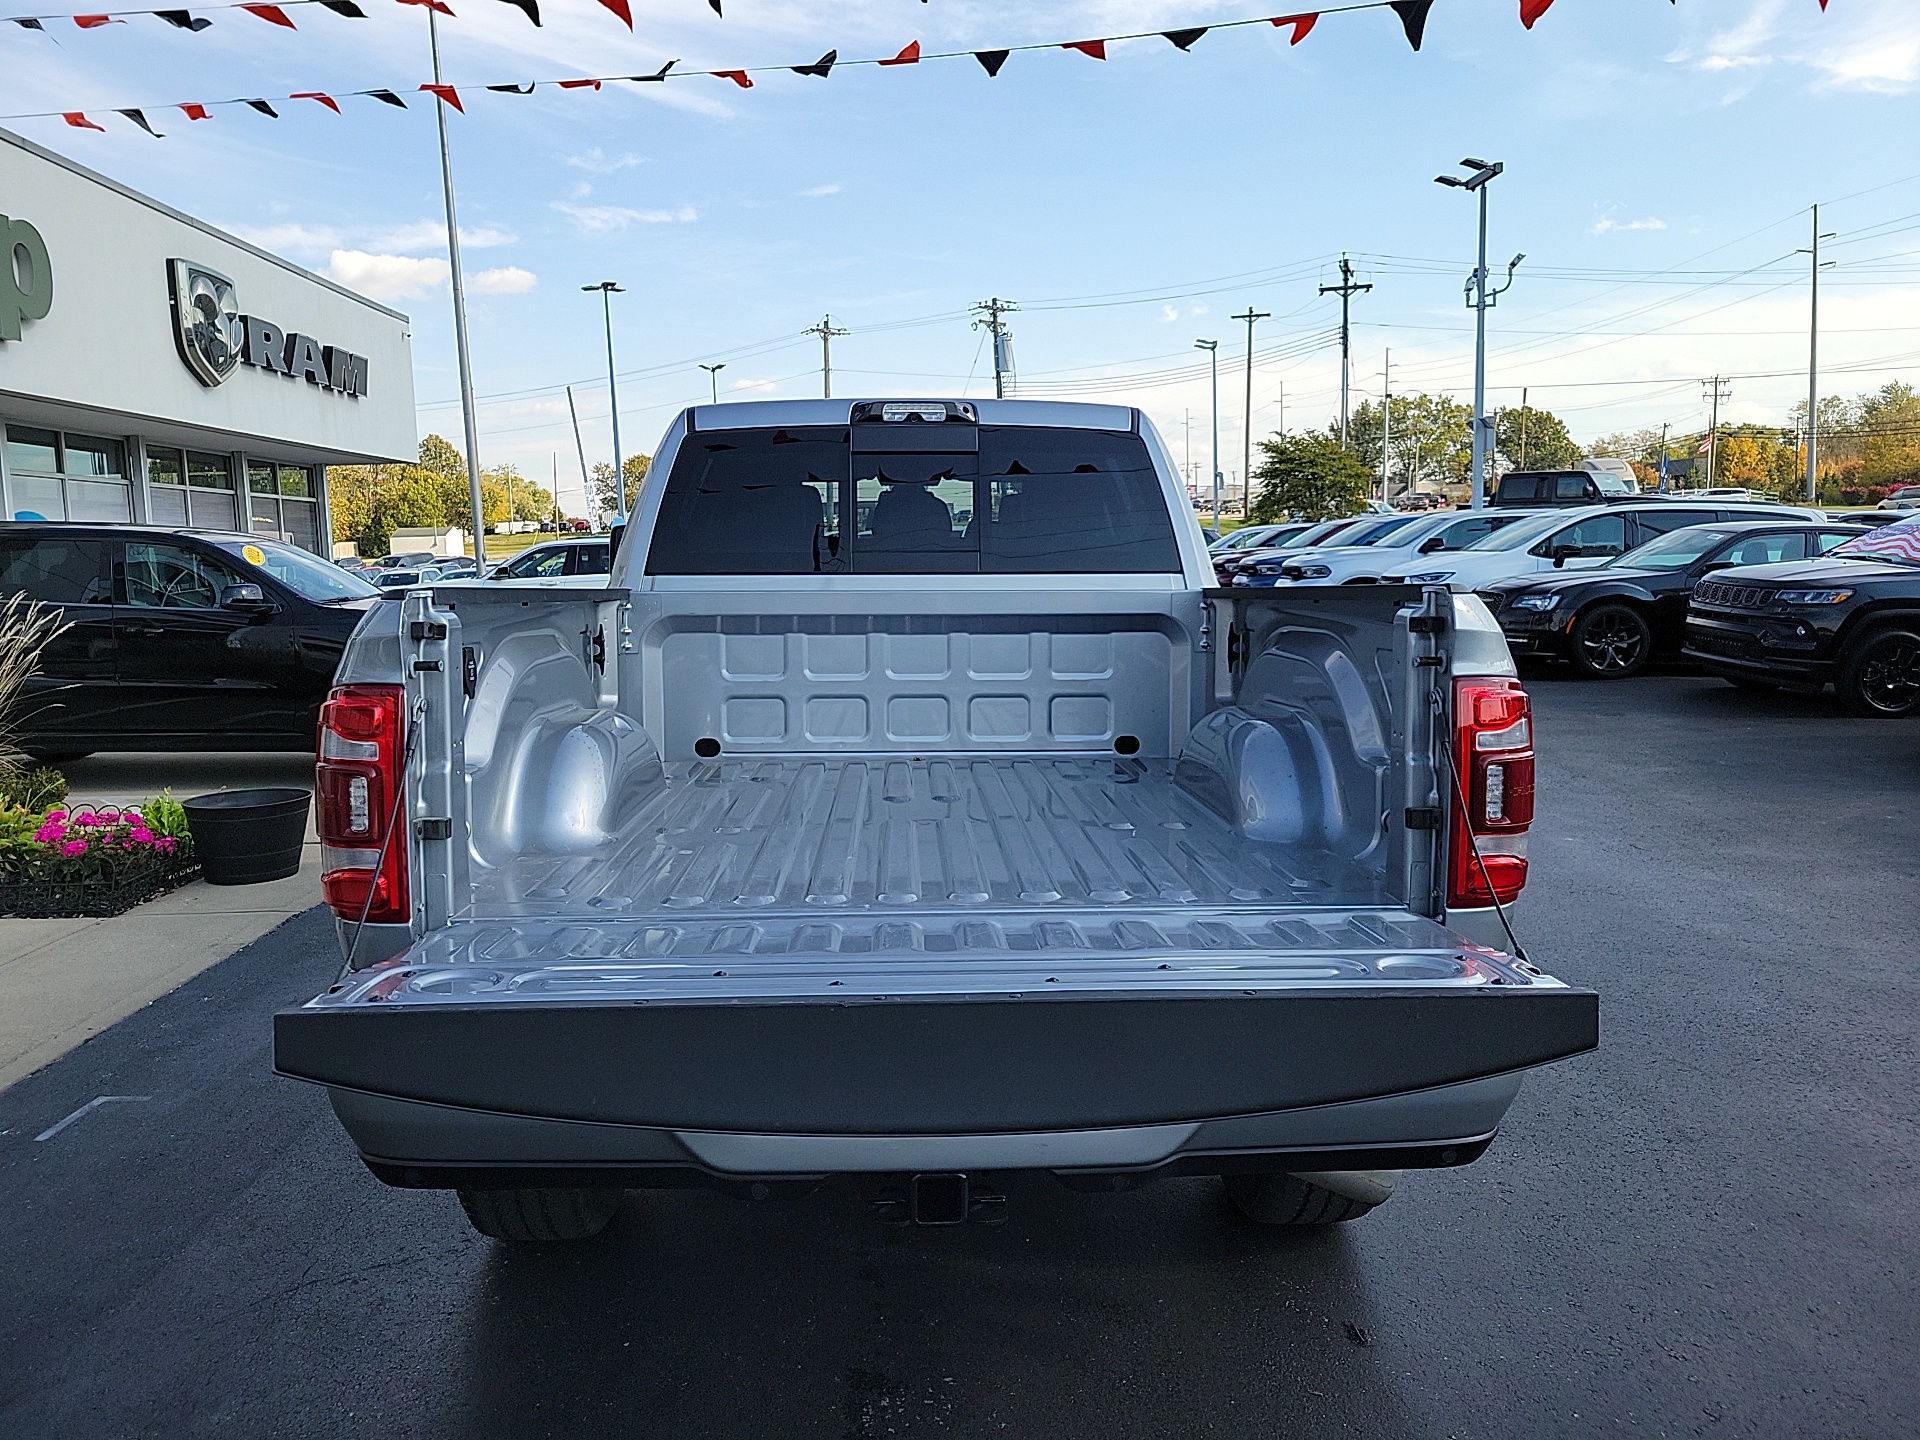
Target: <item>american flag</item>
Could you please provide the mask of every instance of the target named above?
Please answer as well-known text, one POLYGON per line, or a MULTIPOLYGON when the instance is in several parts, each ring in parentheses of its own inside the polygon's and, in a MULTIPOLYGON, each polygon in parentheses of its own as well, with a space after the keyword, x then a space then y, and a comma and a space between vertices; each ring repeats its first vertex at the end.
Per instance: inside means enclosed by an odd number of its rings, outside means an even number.
POLYGON ((1920 565, 1920 515, 1913 518, 1883 525, 1871 533, 1845 542, 1828 553, 1838 556, 1879 557, 1901 559, 1920 565))

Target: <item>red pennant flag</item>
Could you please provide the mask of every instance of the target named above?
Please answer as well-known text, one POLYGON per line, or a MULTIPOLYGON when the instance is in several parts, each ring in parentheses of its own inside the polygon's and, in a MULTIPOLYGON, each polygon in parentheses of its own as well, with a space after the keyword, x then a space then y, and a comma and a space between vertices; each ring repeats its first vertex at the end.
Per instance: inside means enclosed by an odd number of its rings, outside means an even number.
POLYGON ((1097 60, 1106 60, 1105 40, 1093 40, 1084 42, 1069 42, 1062 44, 1061 48, 1077 51, 1097 60))
POLYGON ((717 77, 728 79, 741 88, 752 88, 754 83, 746 71, 738 70, 727 70, 725 71, 707 72, 717 77))
POLYGON ((1320 15, 1316 12, 1274 18, 1269 22, 1276 27, 1289 25, 1293 26, 1293 33, 1289 41, 1290 45, 1299 45, 1313 29, 1320 15))
POLYGON ((270 4, 242 4, 237 7, 252 13, 268 22, 290 29, 297 29, 294 23, 278 6, 270 4))
POLYGON ((303 98, 313 100, 322 104, 337 114, 342 113, 340 107, 334 99, 325 93, 317 92, 297 92, 288 97, 296 99, 303 98))
POLYGON ((205 105, 197 103, 186 103, 178 106, 189 120, 197 121, 210 118, 210 112, 205 105))
POLYGON ((882 66, 890 66, 914 64, 919 62, 921 54, 920 43, 916 40, 908 44, 892 59, 881 60, 876 63, 882 66))
POLYGON ((451 17, 455 14, 450 8, 439 0, 398 0, 398 3, 418 5, 424 6, 438 13, 446 14, 451 17))
MULTIPOLYGON (((1530 30, 1538 19, 1551 7, 1553 0, 1520 0, 1519 11, 1521 23, 1530 30)), ((1822 8, 1825 8, 1825 0, 1822 0, 1822 8)))
POLYGON ((1820 6, 1824 14, 1827 9, 1827 0, 1819 0, 1820 6))
POLYGON ((69 126, 105 132, 103 127, 91 121, 82 112, 65 112, 62 117, 69 126))
POLYGON ((633 27, 630 8, 627 0, 600 0, 600 3, 608 9, 624 22, 631 31, 633 27))
POLYGON ((419 86, 420 91, 434 94, 445 103, 458 111, 465 113, 454 86, 430 83, 419 86))
POLYGON ((576 79, 558 81, 560 88, 590 88, 596 91, 600 90, 602 86, 602 81, 598 79, 576 79))
POLYGON ((114 23, 123 23, 115 20, 112 16, 103 14, 94 15, 77 15, 73 17, 75 23, 79 28, 86 29, 96 28, 114 23))

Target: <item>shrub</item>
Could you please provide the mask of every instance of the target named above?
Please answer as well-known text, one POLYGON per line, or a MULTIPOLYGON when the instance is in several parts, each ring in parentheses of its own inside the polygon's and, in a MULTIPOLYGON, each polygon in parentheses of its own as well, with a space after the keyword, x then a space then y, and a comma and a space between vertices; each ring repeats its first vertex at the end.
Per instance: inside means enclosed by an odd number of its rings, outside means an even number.
POLYGON ((144 817, 150 830, 157 836, 169 838, 190 845, 190 834, 186 812, 182 804, 173 797, 171 790, 167 789, 138 808, 138 813, 144 817))
POLYGON ((61 772, 51 767, 36 766, 0 771, 0 809, 19 809, 38 816, 66 801, 69 789, 68 784, 61 772))

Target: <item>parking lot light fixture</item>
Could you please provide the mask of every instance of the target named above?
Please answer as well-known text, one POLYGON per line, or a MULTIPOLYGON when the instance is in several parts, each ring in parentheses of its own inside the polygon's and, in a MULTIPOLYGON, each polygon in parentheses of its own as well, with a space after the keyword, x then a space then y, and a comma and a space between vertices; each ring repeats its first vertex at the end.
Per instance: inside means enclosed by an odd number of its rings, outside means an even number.
POLYGON ((1195 340, 1195 346, 1208 351, 1211 359, 1212 411, 1212 506, 1213 528, 1217 534, 1219 524, 1222 481, 1219 457, 1218 340, 1195 340))
POLYGON ((596 291, 602 293, 608 363, 609 393, 613 451, 613 466, 620 513, 623 518, 627 510, 627 498, 621 452, 614 366, 614 353, 610 314, 610 296, 614 293, 624 293, 623 287, 612 281, 608 280, 580 287, 584 293, 596 291))
POLYGON ((1447 175, 1435 176, 1437 184, 1479 193, 1479 223, 1477 265, 1466 286, 1468 307, 1476 310, 1475 374, 1470 485, 1472 509, 1484 508, 1490 450, 1489 422, 1485 408, 1485 317, 1486 311, 1512 283, 1513 273, 1525 255, 1517 254, 1509 265, 1506 283, 1497 289, 1490 289, 1487 261, 1488 185, 1504 171, 1504 164, 1468 158, 1459 163, 1474 172, 1465 178, 1447 175))
POLYGON ((717 404, 717 373, 719 369, 726 368, 725 361, 713 364, 700 364, 699 368, 709 373, 712 403, 717 404))

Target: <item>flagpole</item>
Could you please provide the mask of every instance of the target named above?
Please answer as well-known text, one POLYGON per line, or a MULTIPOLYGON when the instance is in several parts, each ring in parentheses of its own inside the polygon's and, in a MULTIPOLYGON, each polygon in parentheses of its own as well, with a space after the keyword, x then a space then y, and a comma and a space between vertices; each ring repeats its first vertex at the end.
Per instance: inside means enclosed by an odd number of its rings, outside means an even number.
MULTIPOLYGON (((483 574, 486 568, 483 491, 478 455, 477 421, 471 371, 454 190, 451 167, 445 98, 436 92, 435 103, 444 193, 459 379, 462 404, 476 569, 483 574)), ((435 11, 427 6, 433 77, 436 88, 443 84, 435 11)))

